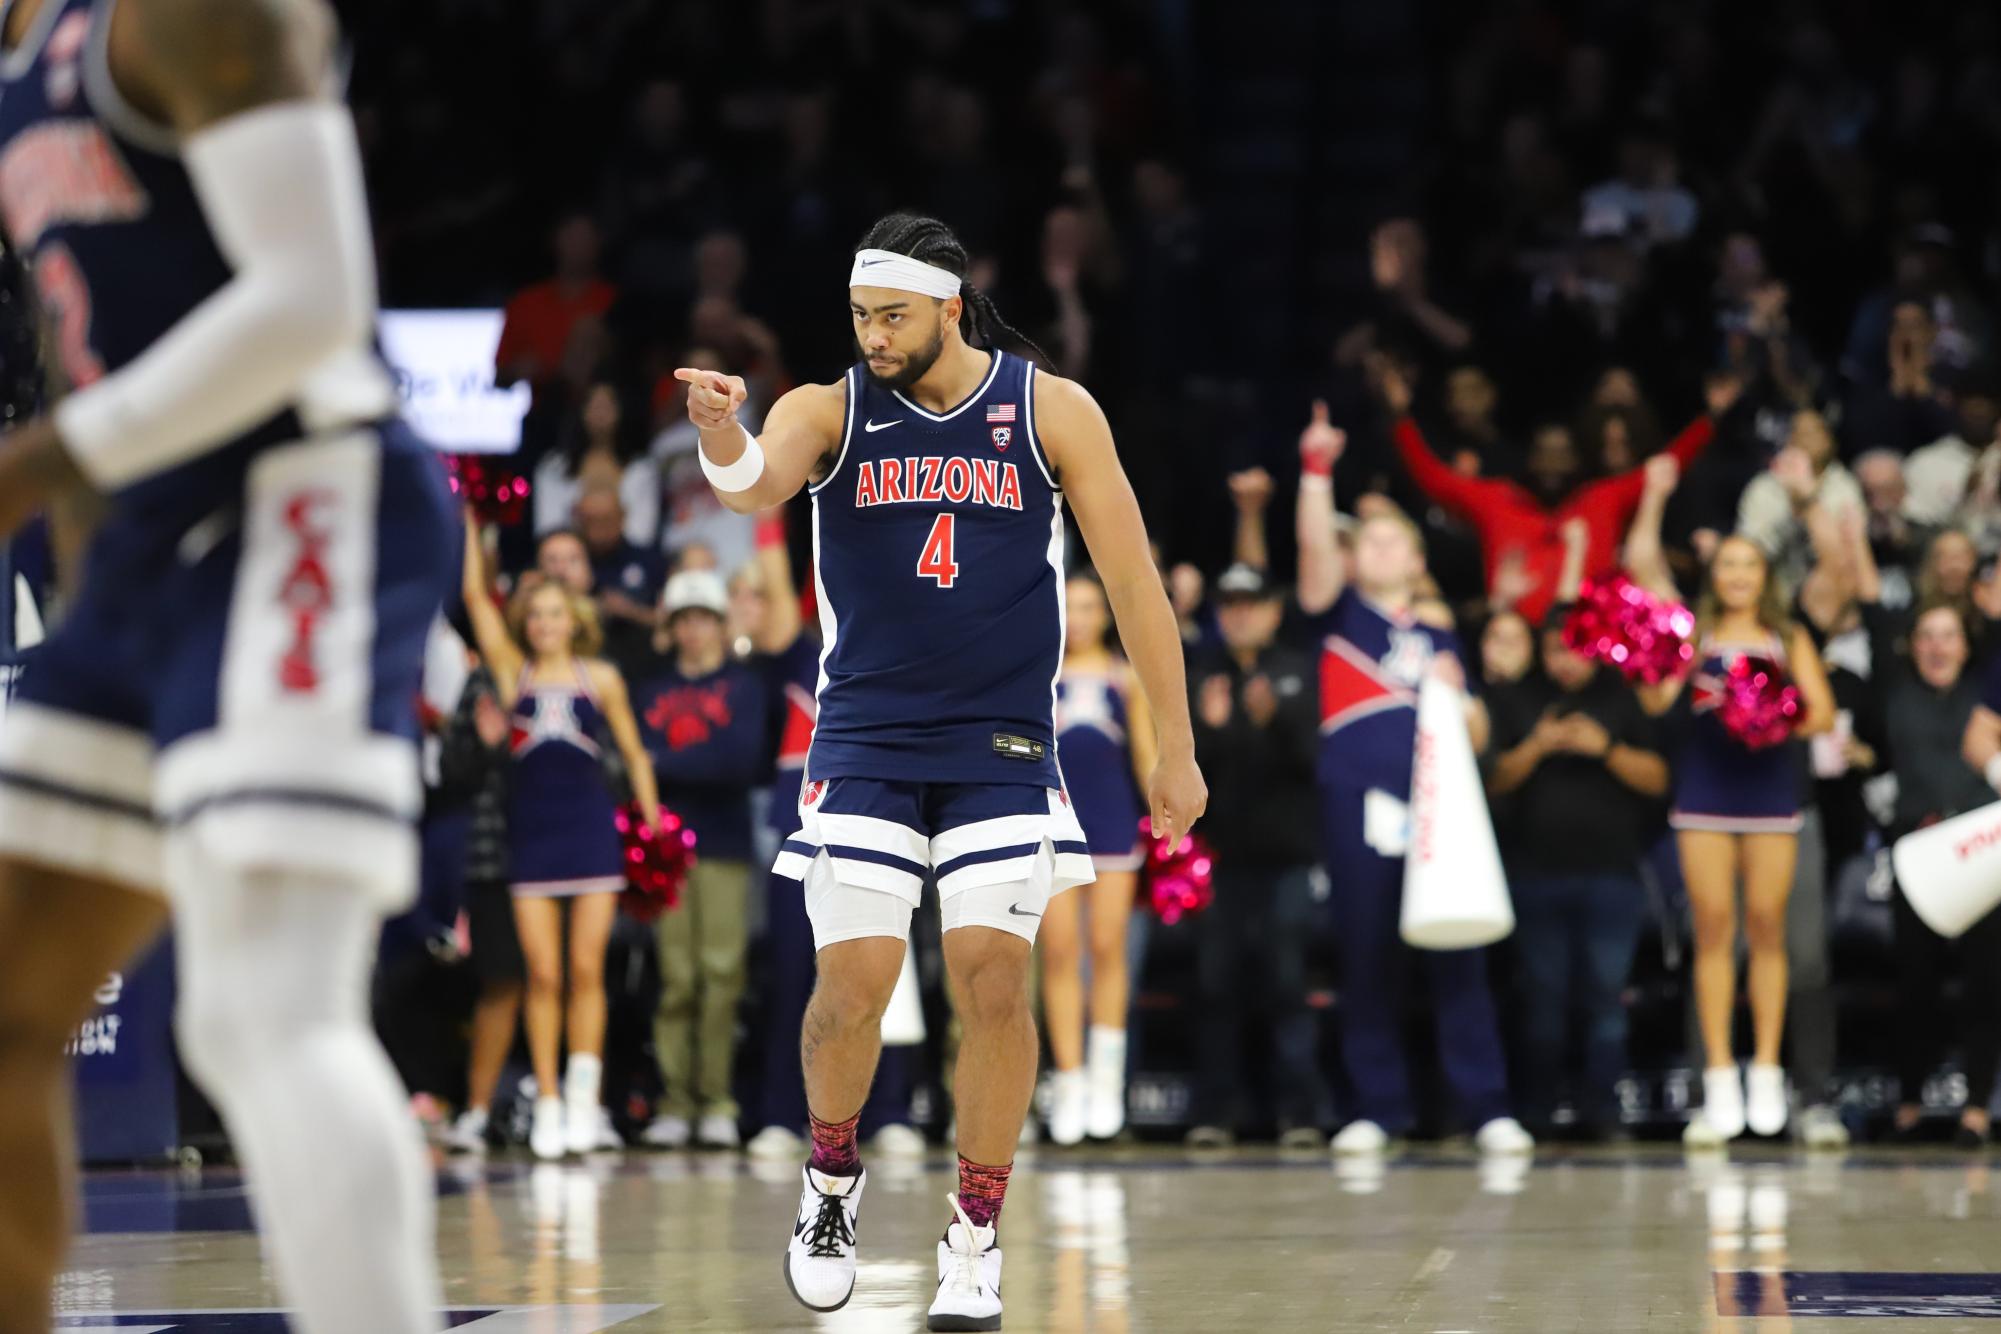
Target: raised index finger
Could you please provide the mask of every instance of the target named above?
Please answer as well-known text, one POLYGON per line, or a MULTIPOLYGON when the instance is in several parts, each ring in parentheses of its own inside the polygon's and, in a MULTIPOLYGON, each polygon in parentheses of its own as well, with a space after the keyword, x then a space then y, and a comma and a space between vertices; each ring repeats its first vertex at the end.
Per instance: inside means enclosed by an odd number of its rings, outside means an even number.
POLYGON ((674 378, 682 382, 707 388, 713 391, 727 395, 729 391, 726 379, 718 373, 698 368, 683 367, 674 370, 674 378))

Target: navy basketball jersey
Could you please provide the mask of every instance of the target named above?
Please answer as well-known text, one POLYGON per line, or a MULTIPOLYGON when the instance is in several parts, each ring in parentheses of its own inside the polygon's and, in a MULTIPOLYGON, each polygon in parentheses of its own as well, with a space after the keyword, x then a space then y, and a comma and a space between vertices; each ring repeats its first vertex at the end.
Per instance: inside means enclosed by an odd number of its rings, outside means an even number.
MULTIPOLYGON (((211 233, 169 127, 149 121, 119 95, 106 57, 114 0, 44 0, 23 35, 0 58, 0 222, 31 270, 59 368, 70 387, 81 389, 132 361, 233 276, 211 233)), ((359 347, 314 375, 299 400, 231 442, 137 483, 118 496, 121 511, 169 523, 203 517, 239 483, 248 461, 262 445, 301 438, 312 427, 379 419, 395 407, 394 386, 375 358, 359 347)), ((0 0, 1 23, 18 0, 0 0)))
POLYGON ((828 476, 812 488, 817 593, 823 632, 817 723, 808 763, 808 778, 860 777, 924 782, 1021 783, 1060 788, 1054 733, 1054 698, 1064 633, 1062 492, 1034 432, 1035 368, 1023 359, 995 350, 988 375, 966 400, 938 414, 876 384, 862 364, 850 368, 840 453, 828 476))

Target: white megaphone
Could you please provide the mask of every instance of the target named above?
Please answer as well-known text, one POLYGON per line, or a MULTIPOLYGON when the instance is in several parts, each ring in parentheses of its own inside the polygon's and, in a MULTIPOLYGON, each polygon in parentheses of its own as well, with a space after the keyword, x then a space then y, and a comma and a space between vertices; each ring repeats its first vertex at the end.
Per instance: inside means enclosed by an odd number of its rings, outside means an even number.
POLYGON ((1488 809, 1467 730, 1462 692, 1435 677, 1426 677, 1419 694, 1410 809, 1410 836, 1405 865, 1400 932, 1404 942, 1421 949, 1448 950, 1486 946, 1507 937, 1516 925, 1488 809))
POLYGON ((2001 802, 1996 802, 1905 835, 1892 846, 1892 862, 1900 889, 1919 918, 1932 930, 1948 938, 1960 936, 2001 902, 2001 802))

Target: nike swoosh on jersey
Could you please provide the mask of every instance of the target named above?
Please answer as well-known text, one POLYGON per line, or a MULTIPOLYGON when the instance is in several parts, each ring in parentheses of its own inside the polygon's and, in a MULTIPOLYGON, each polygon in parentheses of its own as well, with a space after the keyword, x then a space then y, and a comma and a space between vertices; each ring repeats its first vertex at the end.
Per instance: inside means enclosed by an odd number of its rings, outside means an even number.
POLYGON ((1037 912, 1027 912, 1021 909, 1018 904, 1010 905, 1009 912, 1012 915, 1017 915, 1027 917, 1038 918, 1044 914, 1037 912))
POLYGON ((902 423, 904 419, 894 419, 884 423, 876 423, 871 420, 865 423, 865 432, 873 433, 902 423))

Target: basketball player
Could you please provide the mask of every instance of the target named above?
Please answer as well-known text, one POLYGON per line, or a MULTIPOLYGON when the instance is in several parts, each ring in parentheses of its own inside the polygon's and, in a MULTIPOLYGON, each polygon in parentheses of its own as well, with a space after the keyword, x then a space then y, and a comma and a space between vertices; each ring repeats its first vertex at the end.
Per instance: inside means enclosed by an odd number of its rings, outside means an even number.
POLYGON ((779 871, 803 880, 820 968, 801 1041, 814 1146, 784 1268, 800 1302, 821 1312, 845 1305, 855 1282, 855 1225, 864 1184, 854 1130, 880 1054, 879 1023, 897 979, 914 906, 927 873, 939 884, 947 970, 964 1030, 955 1079, 959 1184, 940 1254, 931 1330, 999 1329, 1001 1256, 994 1229, 1033 1084, 1037 1049, 1026 984, 1032 940, 1051 895, 1093 879, 1090 856, 1057 767, 1052 710, 1064 639, 1063 501, 1068 497, 1155 715, 1160 749, 1149 792, 1155 828, 1179 836, 1203 813, 1207 793, 1194 761, 1178 634, 1104 416, 1086 391, 994 346, 997 335, 1019 339, 964 277, 967 253, 942 222, 898 213, 880 220, 863 240, 849 278, 850 313, 861 360, 837 383, 796 388, 772 406, 761 438, 737 424, 741 379, 682 369, 707 475, 726 506, 741 513, 768 509, 810 485, 814 505, 815 577, 823 631, 816 728, 801 797, 802 829, 784 844, 779 871))
POLYGON ((332 12, 320 0, 9 0, 0 13, 0 219, 31 264, 70 396, 0 440, 0 536, 39 510, 89 500, 104 507, 68 614, 32 660, 0 731, 0 1304, 5 1334, 48 1330, 51 1281, 64 1245, 64 1041, 101 981, 157 932, 170 898, 177 923, 180 1046, 188 1068, 219 1108, 245 1166, 278 1280, 302 1330, 419 1334, 439 1327, 430 1184, 400 1086, 369 1026, 364 990, 381 915, 413 894, 420 790, 413 717, 424 636, 452 576, 454 530, 434 461, 393 419, 395 385, 367 348, 375 307, 373 260, 355 128, 334 93, 332 12))

